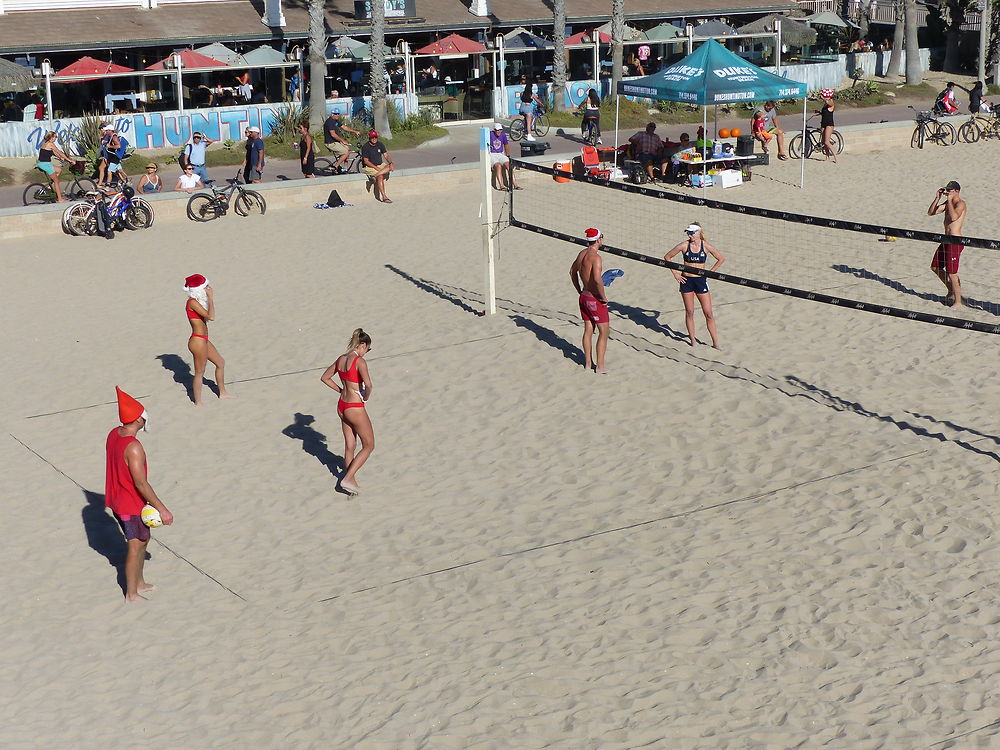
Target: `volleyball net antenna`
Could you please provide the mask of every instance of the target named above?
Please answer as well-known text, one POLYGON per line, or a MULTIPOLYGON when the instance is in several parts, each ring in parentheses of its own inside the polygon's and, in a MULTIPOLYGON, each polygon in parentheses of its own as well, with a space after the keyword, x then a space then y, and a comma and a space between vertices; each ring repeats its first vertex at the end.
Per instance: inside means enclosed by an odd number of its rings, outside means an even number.
POLYGON ((683 230, 692 220, 701 223, 712 243, 726 255, 726 265, 718 272, 703 272, 710 279, 768 292, 878 314, 987 333, 1000 333, 1000 244, 1000 240, 965 237, 957 238, 929 232, 838 220, 753 207, 554 170, 551 166, 515 159, 518 180, 525 190, 511 193, 510 225, 581 246, 583 228, 599 226, 605 237, 603 252, 663 267, 683 270, 682 264, 662 260, 665 253, 683 238, 683 230), (938 243, 964 244, 963 269, 974 263, 976 271, 962 279, 963 308, 945 307, 946 288, 929 267, 938 243))

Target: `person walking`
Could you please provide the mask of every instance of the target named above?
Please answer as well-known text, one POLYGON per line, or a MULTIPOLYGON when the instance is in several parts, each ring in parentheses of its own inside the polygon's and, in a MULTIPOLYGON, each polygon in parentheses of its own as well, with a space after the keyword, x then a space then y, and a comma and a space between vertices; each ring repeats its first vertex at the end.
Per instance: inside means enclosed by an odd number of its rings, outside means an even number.
POLYGON ((164 525, 171 525, 174 520, 173 514, 158 497, 148 481, 148 468, 144 449, 136 436, 139 430, 147 430, 148 415, 141 403, 116 386, 120 426, 112 429, 106 438, 106 469, 105 506, 111 509, 123 532, 126 542, 125 577, 126 581, 125 600, 131 602, 146 601, 145 595, 156 588, 144 580, 144 565, 147 546, 152 534, 140 517, 144 506, 148 504, 157 510, 164 525))
POLYGON ((235 397, 226 390, 224 375, 225 361, 213 343, 209 340, 207 322, 215 319, 214 291, 208 281, 202 274, 194 274, 185 279, 183 288, 188 297, 185 306, 186 315, 191 326, 191 332, 188 342, 188 348, 194 359, 194 373, 192 387, 193 400, 196 406, 202 406, 201 396, 203 383, 203 376, 209 360, 215 365, 215 377, 220 399, 235 397))
POLYGON ((302 174, 307 178, 313 178, 315 169, 315 149, 314 140, 309 131, 308 123, 300 123, 298 127, 300 135, 299 148, 299 152, 302 174))
MULTIPOLYGON (((936 249, 931 264, 931 268, 946 287, 947 292, 944 304, 954 309, 962 307, 961 285, 958 273, 961 254, 964 249, 964 245, 949 243, 940 243, 936 249)), ((961 237, 968 206, 961 196, 961 185, 956 181, 949 181, 945 187, 938 189, 927 212, 930 217, 944 212, 944 234, 956 237, 961 237)))
MULTIPOLYGON (((694 302, 696 297, 703 311, 713 347, 720 349, 715 319, 712 307, 712 300, 706 276, 674 270, 673 275, 680 285, 679 290, 681 294, 685 311, 685 319, 690 345, 694 347, 697 343, 694 318, 694 302)), ((690 224, 686 229, 687 239, 679 243, 664 256, 664 260, 669 262, 679 253, 683 253, 684 265, 692 268, 705 269, 708 255, 715 257, 715 262, 710 270, 715 271, 724 263, 725 259, 721 252, 706 240, 701 225, 695 222, 690 224)))
POLYGON ((345 471, 340 481, 340 488, 351 496, 356 495, 361 491, 357 479, 357 473, 369 458, 375 447, 373 427, 365 405, 371 399, 373 388, 365 356, 372 348, 370 335, 359 327, 353 333, 346 352, 338 357, 325 371, 320 381, 340 394, 337 409, 341 421, 345 444, 343 460, 345 471), (359 438, 362 445, 361 450, 355 452, 359 438), (339 376, 340 384, 334 381, 334 375, 339 376))
POLYGON ((261 182, 265 161, 265 145, 263 140, 260 136, 260 129, 254 125, 246 129, 246 135, 247 139, 244 146, 246 155, 242 164, 244 184, 261 182))
POLYGON ((584 323, 582 342, 586 370, 591 370, 595 363, 591 348, 593 333, 596 327, 598 334, 596 349, 596 374, 608 374, 605 359, 606 350, 610 332, 608 302, 602 276, 602 260, 599 252, 603 242, 603 234, 598 228, 589 228, 583 233, 588 245, 581 251, 573 262, 569 271, 572 282, 578 294, 579 309, 584 323))
POLYGON ((833 114, 836 108, 836 105, 833 98, 834 94, 832 89, 827 88, 820 91, 820 95, 824 103, 822 108, 815 112, 821 116, 821 124, 820 122, 822 140, 825 157, 825 161, 832 161, 837 164, 837 157, 836 150, 832 142, 832 134, 835 127, 833 114))

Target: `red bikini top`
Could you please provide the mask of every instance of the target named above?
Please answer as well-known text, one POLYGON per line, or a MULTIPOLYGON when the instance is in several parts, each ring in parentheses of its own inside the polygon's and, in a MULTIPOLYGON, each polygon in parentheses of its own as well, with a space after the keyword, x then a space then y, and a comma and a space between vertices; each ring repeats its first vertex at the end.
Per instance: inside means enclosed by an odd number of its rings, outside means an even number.
POLYGON ((189 319, 203 320, 202 316, 200 315, 189 306, 188 303, 185 303, 185 308, 187 315, 189 319))
POLYGON ((348 382, 356 384, 360 383, 360 379, 357 370, 357 364, 360 356, 355 354, 355 358, 347 370, 342 370, 338 369, 337 372, 345 382, 348 382))

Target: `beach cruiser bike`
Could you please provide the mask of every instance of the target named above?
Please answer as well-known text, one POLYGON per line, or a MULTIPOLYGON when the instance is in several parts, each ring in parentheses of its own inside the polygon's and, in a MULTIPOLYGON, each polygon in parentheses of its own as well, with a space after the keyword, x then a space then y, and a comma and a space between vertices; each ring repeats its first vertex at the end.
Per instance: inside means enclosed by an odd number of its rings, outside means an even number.
MULTIPOLYGON (((813 153, 825 154, 822 132, 821 128, 814 125, 807 125, 805 131, 795 136, 789 144, 789 154, 794 159, 798 159, 802 154, 807 159, 811 157, 813 153)), ((844 146, 844 139, 838 130, 834 129, 830 137, 831 146, 837 155, 842 153, 844 146)), ((818 115, 812 115, 808 120, 812 120, 818 115)))
MULTIPOLYGON (((361 173, 362 161, 360 151, 360 147, 357 143, 351 142, 349 156, 343 167, 343 174, 356 173, 361 173)), ((320 157, 315 159, 314 164, 314 173, 318 176, 333 176, 338 173, 334 170, 334 165, 339 158, 320 157)))
POLYGON ((245 189, 240 179, 241 173, 237 171, 237 176, 226 180, 227 187, 223 188, 211 187, 211 193, 199 192, 192 195, 188 202, 186 211, 190 220, 201 222, 207 222, 218 218, 226 214, 231 204, 237 214, 244 217, 253 214, 263 215, 266 211, 266 203, 262 195, 256 191, 245 189))
MULTIPOLYGON (((550 122, 549 117, 546 111, 538 108, 536 104, 535 112, 532 122, 532 132, 535 137, 543 137, 548 134, 550 127, 550 122)), ((525 137, 526 124, 523 116, 519 116, 509 125, 509 134, 512 140, 519 141, 525 137)))
POLYGON ((111 191, 94 191, 87 195, 88 199, 70 204, 63 213, 62 226, 64 231, 75 236, 92 236, 101 234, 108 239, 113 239, 115 231, 147 229, 152 226, 154 218, 152 206, 144 199, 136 196, 133 188, 126 184, 119 189, 111 191), (99 220, 98 213, 103 212, 104 216, 103 221, 99 220))
POLYGON ((953 145, 956 141, 956 132, 954 127, 949 123, 938 120, 931 111, 918 111, 912 106, 908 107, 916 112, 916 125, 911 137, 911 148, 923 148, 925 143, 929 142, 944 146, 953 145))
MULTIPOLYGON (((71 163, 68 167, 68 172, 76 177, 61 182, 62 196, 68 200, 80 200, 89 193, 96 191, 96 182, 84 175, 85 163, 80 160, 71 163)), ((47 183, 31 183, 25 189, 22 196, 23 206, 53 203, 57 201, 53 178, 36 166, 37 171, 47 179, 47 183)))
POLYGON ((981 139, 1000 138, 1000 117, 994 112, 992 113, 978 113, 971 116, 969 120, 962 124, 958 130, 958 138, 966 143, 975 143, 981 139))

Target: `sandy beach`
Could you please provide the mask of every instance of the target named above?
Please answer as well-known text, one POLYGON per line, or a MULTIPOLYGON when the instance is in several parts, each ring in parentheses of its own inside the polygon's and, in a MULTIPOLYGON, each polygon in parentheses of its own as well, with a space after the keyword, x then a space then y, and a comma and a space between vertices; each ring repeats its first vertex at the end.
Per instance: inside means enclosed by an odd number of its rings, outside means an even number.
MULTIPOLYGON (((355 182, 351 208, 317 212, 310 205, 205 224, 166 221, 110 240, 63 237, 1 243, 7 274, 2 447, 5 542, 0 548, 7 595, 0 646, 2 748, 100 748, 127 740, 151 748, 706 748, 987 748, 1000 743, 994 695, 1000 676, 1000 550, 994 537, 1000 454, 996 337, 875 316, 712 282, 723 351, 685 345, 682 299, 669 273, 623 259, 604 261, 627 272, 611 289, 610 378, 583 371, 576 297, 567 274, 575 248, 516 228, 499 234, 498 316, 482 318, 478 194, 468 186, 390 191, 394 205, 377 204, 355 182), (124 605, 115 570, 125 545, 104 503, 104 438, 116 422, 115 384, 142 400, 151 417, 145 444, 153 486, 177 517, 173 527, 155 530, 145 576, 160 587, 146 604, 124 605), (359 325, 370 333, 376 451, 359 476, 365 492, 352 499, 335 491, 343 447, 335 394, 318 380, 359 325), (195 409, 185 393, 190 371, 182 280, 192 272, 207 275, 216 289, 217 319, 210 327, 237 399, 195 409)), ((1000 238, 991 169, 1000 144, 982 143, 916 152, 903 149, 808 164, 806 189, 797 188, 798 164, 773 164, 747 185, 711 197, 938 232, 926 206, 939 182, 960 180, 969 208, 967 235, 1000 238)), ((963 255, 963 281, 972 295, 1000 302, 1000 264, 988 250, 963 255)), ((926 246, 900 254, 908 288, 940 295, 926 246)), ((735 271, 757 240, 728 225, 718 240, 735 271)), ((611 203, 605 215, 558 214, 569 225, 614 222, 642 212, 611 203)), ((650 219, 649 249, 679 242, 683 228, 650 219)), ((518 201, 553 189, 551 182, 529 180, 518 201)), ((803 251, 797 265, 833 262, 803 251)))

